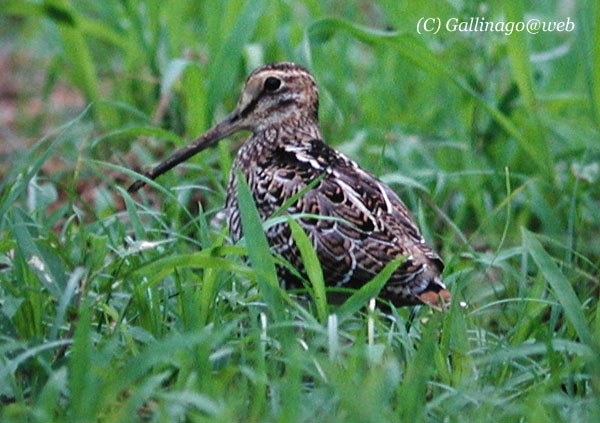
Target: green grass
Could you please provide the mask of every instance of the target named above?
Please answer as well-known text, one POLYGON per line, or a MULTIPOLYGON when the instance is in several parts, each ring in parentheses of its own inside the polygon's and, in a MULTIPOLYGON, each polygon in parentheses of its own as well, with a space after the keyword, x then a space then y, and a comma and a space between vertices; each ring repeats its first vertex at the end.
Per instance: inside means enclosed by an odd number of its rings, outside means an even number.
MULTIPOLYGON (((597 2, 462 2, 360 1, 352 2, 233 0, 219 2, 157 1, 8 1, 0 3, 0 38, 3 48, 22 61, 21 70, 10 77, 19 84, 15 102, 17 116, 6 130, 25 148, 0 150, 0 422, 129 421, 184 422, 370 422, 395 421, 460 422, 600 422, 600 241, 599 15, 597 2), (136 175, 130 167, 147 168, 201 132, 233 108, 246 73, 264 62, 294 60, 309 67, 318 80, 321 97, 320 117, 326 141, 387 181, 404 198, 427 238, 446 261, 444 277, 455 298, 447 312, 435 312, 425 307, 392 309, 387 315, 366 305, 397 261, 340 307, 324 302, 323 275, 302 229, 291 223, 309 273, 303 298, 280 289, 256 210, 246 200, 242 216, 247 238, 233 246, 223 223, 214 218, 222 206, 232 157, 243 136, 237 135, 154 181, 150 189, 132 197, 124 189, 136 175), (511 35, 448 33, 417 35, 416 22, 423 16, 499 19, 573 19, 577 31, 511 35), (59 105, 51 94, 63 88, 82 96, 88 106, 74 110, 59 105), (33 113, 27 105, 33 97, 44 105, 33 113)), ((248 198, 246 186, 239 184, 239 198, 248 198)))

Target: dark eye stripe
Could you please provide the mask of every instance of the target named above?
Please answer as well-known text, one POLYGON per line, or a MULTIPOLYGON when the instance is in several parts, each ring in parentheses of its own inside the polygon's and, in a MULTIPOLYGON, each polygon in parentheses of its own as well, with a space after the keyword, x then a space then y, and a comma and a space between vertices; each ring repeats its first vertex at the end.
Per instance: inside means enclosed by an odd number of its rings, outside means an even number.
POLYGON ((260 95, 255 98, 242 110, 240 114, 242 118, 243 118, 247 117, 250 112, 255 108, 258 103, 259 100, 262 95, 260 95))
MULTIPOLYGON (((247 117, 256 107, 260 99, 265 95, 270 96, 276 95, 278 96, 283 94, 289 91, 288 87, 285 86, 275 93, 271 93, 263 91, 259 93, 259 95, 255 98, 241 111, 240 116, 243 118, 247 117)), ((293 99, 286 99, 281 101, 277 104, 284 106, 297 102, 293 99)))
POLYGON ((297 103, 297 100, 294 98, 285 98, 287 99, 283 99, 278 102, 278 107, 283 107, 297 103))
POLYGON ((298 104, 297 103, 297 99, 293 98, 284 98, 273 104, 268 108, 268 113, 274 113, 288 107, 289 106, 298 104))

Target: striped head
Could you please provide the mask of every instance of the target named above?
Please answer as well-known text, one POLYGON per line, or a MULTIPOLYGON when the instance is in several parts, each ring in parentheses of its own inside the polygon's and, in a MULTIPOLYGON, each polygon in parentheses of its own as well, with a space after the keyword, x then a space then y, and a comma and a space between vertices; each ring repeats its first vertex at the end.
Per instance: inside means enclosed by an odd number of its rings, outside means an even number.
POLYGON ((306 69, 296 64, 288 62, 282 62, 263 66, 253 71, 246 80, 242 90, 241 96, 233 113, 239 118, 241 127, 255 132, 259 132, 269 126, 290 123, 296 125, 308 122, 312 123, 317 121, 318 105, 318 92, 315 79, 306 69))

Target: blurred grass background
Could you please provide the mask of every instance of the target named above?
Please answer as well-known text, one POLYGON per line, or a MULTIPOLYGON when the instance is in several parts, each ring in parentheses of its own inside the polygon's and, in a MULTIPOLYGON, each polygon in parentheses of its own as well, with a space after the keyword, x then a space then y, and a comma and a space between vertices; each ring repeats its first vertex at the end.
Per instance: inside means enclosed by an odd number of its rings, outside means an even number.
POLYGON ((600 308, 598 302, 600 239, 600 18, 597 1, 377 1, 158 1, 154 0, 46 1, 3 0, 0 5, 0 415, 2 422, 45 421, 192 421, 365 422, 395 421, 600 422, 600 308), (447 264, 444 276, 456 299, 449 311, 437 314, 426 308, 392 310, 389 315, 364 310, 343 314, 305 302, 281 303, 285 294, 269 288, 270 256, 254 230, 249 264, 244 244, 232 247, 225 228, 213 218, 223 204, 224 188, 232 157, 244 136, 237 135, 157 180, 165 189, 151 188, 132 198, 123 190, 135 175, 127 169, 145 169, 199 134, 233 108, 246 75, 262 63, 292 60, 308 66, 318 80, 321 96, 320 118, 326 141, 381 177, 400 193, 447 264), (479 16, 491 20, 574 21, 574 32, 513 33, 448 33, 417 35, 416 24, 421 17, 470 19, 479 16))

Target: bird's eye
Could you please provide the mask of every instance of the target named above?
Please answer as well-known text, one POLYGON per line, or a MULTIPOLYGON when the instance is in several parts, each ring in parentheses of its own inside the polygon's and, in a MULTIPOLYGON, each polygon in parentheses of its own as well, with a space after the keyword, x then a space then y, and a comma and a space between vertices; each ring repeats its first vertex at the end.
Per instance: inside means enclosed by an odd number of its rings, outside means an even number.
POLYGON ((267 77, 264 83, 264 90, 268 92, 275 92, 281 85, 281 80, 275 77, 267 77))

